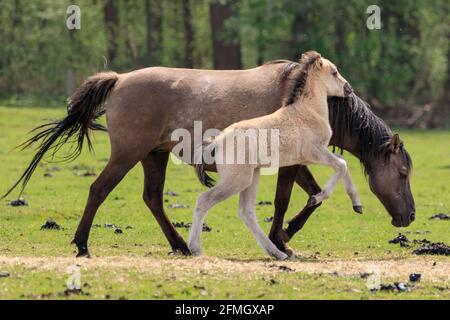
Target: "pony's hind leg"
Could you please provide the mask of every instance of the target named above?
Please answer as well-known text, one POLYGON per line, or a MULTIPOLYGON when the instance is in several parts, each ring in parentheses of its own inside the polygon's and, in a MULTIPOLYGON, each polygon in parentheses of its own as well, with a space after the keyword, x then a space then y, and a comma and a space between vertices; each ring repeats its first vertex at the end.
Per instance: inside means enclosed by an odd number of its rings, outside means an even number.
POLYGON ((169 157, 169 153, 155 152, 151 152, 145 159, 141 161, 144 171, 145 177, 143 199, 146 204, 154 216, 171 246, 173 252, 180 252, 185 255, 189 255, 190 253, 186 243, 176 230, 167 216, 164 210, 163 194, 166 172, 167 165, 169 157))
MULTIPOLYGON (((352 202, 353 208, 354 211, 360 214, 364 213, 363 212, 362 204, 358 194, 356 186, 355 186, 351 177, 350 172, 351 171, 347 170, 343 177, 344 187, 346 192, 349 196, 352 202)), ((344 159, 342 156, 335 154, 338 158, 343 159, 344 159)))
POLYGON ((208 212, 214 205, 227 199, 233 195, 240 192, 245 189, 251 184, 253 175, 253 168, 248 166, 216 166, 220 174, 220 182, 210 190, 200 195, 197 201, 195 209, 190 233, 188 242, 188 246, 191 252, 195 255, 201 255, 201 248, 200 239, 204 221, 208 212))
POLYGON ((332 176, 328 181, 322 191, 315 195, 311 196, 308 202, 308 206, 311 207, 316 205, 322 202, 330 197, 334 190, 338 181, 346 175, 348 170, 347 163, 344 159, 338 157, 334 154, 329 151, 326 147, 318 148, 314 154, 310 155, 311 157, 310 162, 317 164, 320 164, 330 166, 334 168, 335 172, 332 176))
POLYGON ((133 160, 129 159, 116 158, 112 157, 100 175, 91 186, 90 189, 87 203, 83 215, 76 232, 73 243, 77 245, 78 251, 77 257, 89 257, 88 240, 91 227, 96 213, 99 207, 104 201, 110 193, 137 162, 133 160))
POLYGON ((240 193, 239 215, 240 217, 249 229, 258 243, 263 249, 267 253, 271 256, 275 258, 280 260, 284 260, 288 258, 288 255, 277 248, 266 235, 257 222, 255 206, 256 201, 256 197, 260 173, 258 168, 254 171, 252 184, 246 189, 240 193))

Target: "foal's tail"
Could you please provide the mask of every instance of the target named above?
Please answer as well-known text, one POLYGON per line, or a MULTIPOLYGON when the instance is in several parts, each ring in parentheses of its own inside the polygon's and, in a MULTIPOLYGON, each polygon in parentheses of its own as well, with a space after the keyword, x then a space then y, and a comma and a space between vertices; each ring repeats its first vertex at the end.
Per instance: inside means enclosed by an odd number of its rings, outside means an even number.
POLYGON ((209 152, 213 158, 214 157, 215 149, 215 143, 204 142, 202 146, 197 149, 194 153, 194 157, 195 169, 197 176, 200 182, 206 187, 211 188, 215 186, 215 181, 206 171, 206 165, 204 157, 204 152, 209 152))
POLYGON ((65 118, 48 123, 35 128, 32 132, 37 132, 34 136, 20 146, 22 150, 31 146, 36 142, 40 142, 38 149, 30 164, 20 178, 1 198, 2 199, 9 195, 20 183, 22 183, 19 198, 26 186, 39 163, 47 152, 52 149, 52 158, 64 144, 71 142, 76 142, 76 145, 64 159, 68 161, 73 160, 79 156, 83 147, 84 139, 86 138, 89 150, 92 151, 92 144, 89 135, 89 130, 95 130, 106 131, 105 127, 94 121, 105 112, 102 107, 109 93, 115 85, 119 78, 119 74, 112 72, 106 73, 100 73, 91 77, 82 85, 74 93, 68 100, 67 110, 68 114, 65 118))

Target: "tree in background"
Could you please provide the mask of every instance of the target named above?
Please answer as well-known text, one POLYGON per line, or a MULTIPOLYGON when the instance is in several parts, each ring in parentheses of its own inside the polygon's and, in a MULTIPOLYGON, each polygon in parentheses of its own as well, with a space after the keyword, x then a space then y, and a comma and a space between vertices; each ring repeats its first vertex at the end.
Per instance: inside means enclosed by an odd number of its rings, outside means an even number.
POLYGON ((160 65, 171 67, 186 67, 228 69, 250 68, 272 59, 288 59, 297 60, 303 51, 314 49, 336 62, 361 97, 369 101, 380 115, 395 124, 414 127, 428 127, 450 122, 449 113, 449 5, 448 0, 394 0, 378 0, 382 13, 382 30, 369 30, 366 26, 368 2, 360 0, 311 0, 178 0, 174 1, 154 0, 77 0, 82 12, 82 29, 70 33, 65 25, 68 0, 42 0, 38 1, 0 0, 0 99, 16 104, 29 98, 32 105, 38 99, 48 98, 44 103, 61 104, 72 90, 93 73, 112 69, 118 72, 126 72, 139 68, 160 65))
POLYGON ((118 52, 118 43, 119 21, 119 15, 117 5, 114 0, 105 0, 104 11, 104 17, 107 35, 108 55, 108 60, 112 65, 117 56, 118 52))
POLYGON ((190 0, 182 0, 183 10, 184 33, 185 37, 185 45, 184 66, 187 68, 193 68, 194 64, 194 60, 193 56, 194 52, 194 32, 192 22, 192 17, 190 5, 190 0))
POLYGON ((228 1, 212 1, 210 4, 210 12, 211 28, 213 48, 213 53, 214 69, 242 69, 241 49, 239 33, 235 25, 231 25, 232 18, 236 16, 236 1, 226 0, 228 1))

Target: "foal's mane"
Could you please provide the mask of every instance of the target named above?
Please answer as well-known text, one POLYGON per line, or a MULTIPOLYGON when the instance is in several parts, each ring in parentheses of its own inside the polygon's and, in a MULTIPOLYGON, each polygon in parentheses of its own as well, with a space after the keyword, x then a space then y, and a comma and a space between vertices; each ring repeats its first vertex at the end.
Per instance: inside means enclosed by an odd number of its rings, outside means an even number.
POLYGON ((302 55, 302 57, 298 63, 290 61, 284 60, 277 60, 269 62, 268 64, 286 63, 281 75, 281 82, 283 83, 287 81, 292 73, 295 69, 300 68, 300 70, 295 74, 294 83, 292 90, 289 95, 284 104, 286 106, 293 104, 304 92, 309 72, 312 66, 321 58, 320 54, 314 51, 309 51, 302 55))

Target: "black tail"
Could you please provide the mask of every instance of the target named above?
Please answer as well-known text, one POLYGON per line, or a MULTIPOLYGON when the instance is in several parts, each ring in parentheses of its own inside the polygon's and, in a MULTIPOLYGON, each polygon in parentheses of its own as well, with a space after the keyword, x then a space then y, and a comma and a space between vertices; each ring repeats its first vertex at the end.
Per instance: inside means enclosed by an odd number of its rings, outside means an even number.
MULTIPOLYGON (((215 181, 211 176, 210 177, 206 171, 206 165, 204 162, 203 151, 204 151, 203 147, 206 145, 209 147, 215 148, 213 144, 208 144, 210 143, 205 142, 202 147, 198 149, 195 153, 195 157, 199 159, 201 161, 196 161, 195 168, 196 173, 199 180, 203 185, 209 188, 210 188, 214 187, 215 183, 215 181)), ((214 149, 211 151, 211 155, 214 156, 214 149)))
POLYGON ((70 161, 79 156, 83 147, 85 137, 88 144, 89 150, 92 150, 92 144, 89 135, 89 130, 99 130, 106 131, 106 128, 94 121, 104 113, 102 107, 109 93, 116 83, 119 77, 117 73, 109 72, 107 73, 100 73, 91 77, 80 87, 76 91, 69 99, 67 108, 68 114, 64 119, 51 122, 38 127, 31 132, 38 131, 37 134, 21 145, 22 150, 31 146, 35 143, 40 141, 37 152, 29 165, 21 177, 2 197, 2 199, 9 195, 20 183, 22 183, 20 197, 39 163, 48 151, 52 149, 52 157, 65 144, 69 142, 76 142, 76 145, 64 159, 70 161))

